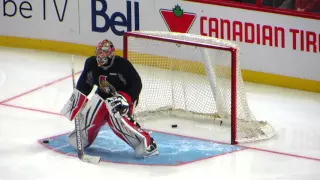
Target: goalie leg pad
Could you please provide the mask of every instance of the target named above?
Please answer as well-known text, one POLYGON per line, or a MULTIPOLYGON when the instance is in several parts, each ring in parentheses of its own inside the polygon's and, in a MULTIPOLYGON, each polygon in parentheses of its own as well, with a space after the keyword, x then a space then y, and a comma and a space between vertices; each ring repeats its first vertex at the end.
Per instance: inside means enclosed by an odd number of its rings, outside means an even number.
POLYGON ((127 118, 126 116, 122 116, 121 118, 116 118, 111 112, 107 122, 115 134, 121 139, 134 149, 137 157, 143 157, 148 156, 152 154, 156 154, 157 152, 156 145, 155 143, 148 133, 142 129, 141 128, 139 124, 137 123, 132 119, 127 118), (152 146, 156 147, 152 149, 151 146, 152 146))
POLYGON ((86 96, 78 90, 75 87, 71 96, 60 112, 60 114, 61 114, 67 118, 72 121, 76 116, 84 105, 86 104, 88 100, 86 96))
MULTIPOLYGON (((104 101, 99 95, 95 94, 79 114, 78 117, 80 121, 83 145, 84 147, 88 147, 93 143, 97 136, 102 126, 106 123, 106 119, 109 115, 108 111, 105 105, 104 101)), ((70 145, 75 148, 77 147, 76 142, 76 138, 75 131, 73 131, 69 136, 68 140, 70 145)))

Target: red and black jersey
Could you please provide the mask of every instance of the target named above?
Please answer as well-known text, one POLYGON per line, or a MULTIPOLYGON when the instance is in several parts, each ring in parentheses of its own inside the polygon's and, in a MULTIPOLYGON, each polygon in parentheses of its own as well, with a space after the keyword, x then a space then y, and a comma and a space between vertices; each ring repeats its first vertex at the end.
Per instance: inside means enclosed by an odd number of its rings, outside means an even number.
MULTIPOLYGON (((132 103, 138 100, 139 95, 141 91, 142 85, 141 79, 138 73, 131 63, 127 60, 121 57, 116 56, 106 64, 100 67, 97 64, 96 57, 91 55, 85 62, 84 68, 77 83, 76 88, 85 95, 89 95, 95 85, 99 86, 99 79, 103 78, 110 84, 119 92, 123 92, 130 96, 132 103)), ((98 93, 101 97, 105 99, 110 96, 110 94, 103 92, 98 88, 96 93, 98 93)))

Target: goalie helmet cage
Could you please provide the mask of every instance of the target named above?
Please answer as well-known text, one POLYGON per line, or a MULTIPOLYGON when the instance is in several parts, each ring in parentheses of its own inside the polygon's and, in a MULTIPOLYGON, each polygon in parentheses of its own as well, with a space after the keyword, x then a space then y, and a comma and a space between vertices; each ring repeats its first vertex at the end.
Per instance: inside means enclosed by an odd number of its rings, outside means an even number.
POLYGON ((135 110, 135 115, 138 119, 151 119, 155 117, 171 116, 194 119, 205 120, 214 120, 218 119, 227 124, 230 123, 231 131, 231 144, 236 144, 240 142, 252 142, 271 138, 275 135, 275 131, 271 125, 264 121, 257 121, 253 115, 248 105, 241 72, 239 58, 239 47, 234 43, 230 41, 215 38, 183 33, 166 32, 156 31, 133 31, 124 33, 123 44, 123 56, 134 64, 140 74, 143 83, 143 87, 139 98, 139 102, 135 110))

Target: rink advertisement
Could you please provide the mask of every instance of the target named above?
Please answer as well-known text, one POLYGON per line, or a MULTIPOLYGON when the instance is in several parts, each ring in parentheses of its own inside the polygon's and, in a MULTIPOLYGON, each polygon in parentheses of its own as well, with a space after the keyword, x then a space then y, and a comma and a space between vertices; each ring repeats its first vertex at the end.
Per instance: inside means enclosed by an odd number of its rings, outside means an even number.
POLYGON ((1 24, 5 24, 0 30, 0 45, 23 47, 19 44, 45 49, 45 46, 51 46, 46 49, 64 52, 75 53, 80 49, 82 54, 91 55, 93 46, 102 39, 108 38, 115 43, 118 50, 122 50, 122 35, 127 31, 145 30, 152 31, 169 31, 196 34, 204 36, 214 37, 232 41, 238 44, 241 50, 240 60, 245 80, 279 85, 292 81, 282 78, 282 82, 276 82, 279 78, 265 75, 281 75, 276 77, 289 77, 311 80, 311 84, 320 81, 320 72, 318 68, 320 64, 320 25, 318 20, 301 18, 227 7, 175 0, 168 1, 158 0, 125 0, 114 2, 110 0, 71 1, 67 0, 41 0, 35 1, 1 0, 0 18, 1 24))
POLYGON ((28 0, 24 1, 12 0, 1 0, 1 13, 0 20, 2 25, 5 24, 5 26, 1 26, 1 30, 0 31, 1 35, 15 36, 32 38, 43 39, 49 39, 62 41, 66 41, 77 42, 73 32, 78 32, 79 27, 77 3, 75 1, 63 0, 54 0, 50 1, 44 0, 32 1, 28 0))
POLYGON ((132 3, 129 1, 126 2, 126 16, 124 13, 120 12, 114 12, 113 14, 109 15, 108 16, 107 10, 108 6, 106 1, 99 1, 101 4, 101 8, 98 9, 97 6, 96 0, 91 0, 91 5, 92 31, 95 32, 99 32, 101 33, 106 32, 110 29, 114 35, 121 36, 123 35, 125 31, 137 31, 140 29, 139 26, 139 2, 134 2, 132 7, 132 3), (100 21, 98 19, 98 18, 103 19, 100 21), (100 26, 97 24, 100 22, 100 26))

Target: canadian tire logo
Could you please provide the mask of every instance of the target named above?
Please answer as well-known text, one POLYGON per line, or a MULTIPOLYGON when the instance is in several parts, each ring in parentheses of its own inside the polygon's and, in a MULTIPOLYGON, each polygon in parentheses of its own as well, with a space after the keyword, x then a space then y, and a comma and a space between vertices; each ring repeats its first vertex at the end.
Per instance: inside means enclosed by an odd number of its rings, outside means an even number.
POLYGON ((195 13, 185 12, 183 10, 179 5, 177 5, 172 9, 160 9, 160 13, 162 17, 168 28, 171 32, 188 33, 194 22, 196 18, 196 14, 195 13))

